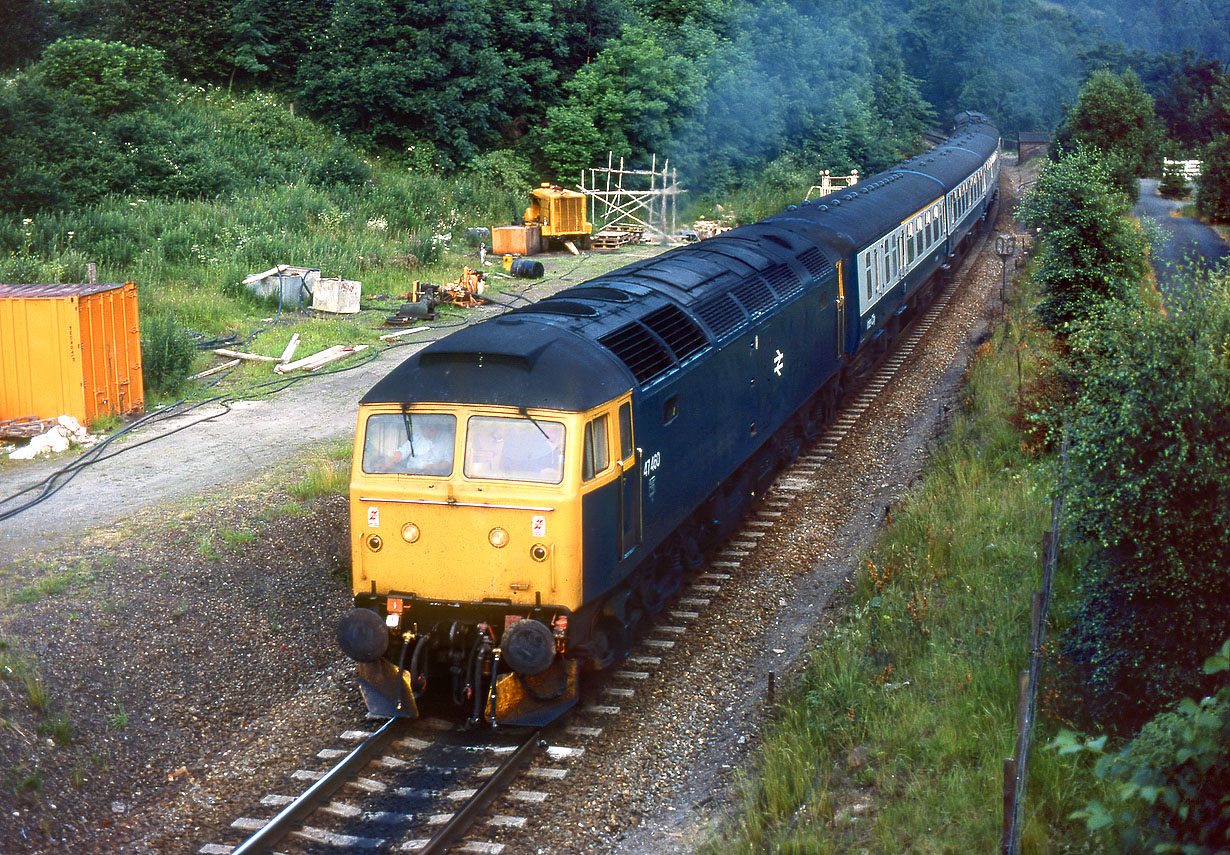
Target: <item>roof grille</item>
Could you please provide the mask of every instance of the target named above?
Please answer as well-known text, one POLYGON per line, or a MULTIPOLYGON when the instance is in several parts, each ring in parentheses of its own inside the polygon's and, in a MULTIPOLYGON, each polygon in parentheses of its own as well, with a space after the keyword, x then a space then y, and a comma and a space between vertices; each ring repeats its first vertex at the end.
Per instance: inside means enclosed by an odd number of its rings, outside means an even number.
POLYGON ((682 361, 706 346, 707 339, 700 327, 684 312, 676 305, 667 303, 642 318, 642 322, 660 337, 674 353, 677 360, 682 361))
POLYGON ((695 309, 696 313, 709 327, 717 337, 721 338, 732 332, 745 322, 746 316, 738 303, 727 293, 723 293, 714 296, 699 304, 695 309))
POLYGON ((749 315, 754 316, 764 311, 773 303, 773 294, 761 278, 754 276, 746 279, 735 288, 732 292, 747 311, 749 315))
POLYGON ((800 254, 798 259, 812 275, 814 279, 818 280, 832 271, 832 267, 827 257, 817 247, 813 247, 800 254))
POLYGON ((802 284, 797 274, 786 264, 778 264, 764 272, 762 275, 779 298, 783 298, 791 296, 802 289, 802 284))
POLYGON ((629 368, 639 383, 643 385, 650 380, 671 369, 674 363, 671 356, 659 340, 638 321, 634 321, 598 339, 600 343, 606 347, 629 368))

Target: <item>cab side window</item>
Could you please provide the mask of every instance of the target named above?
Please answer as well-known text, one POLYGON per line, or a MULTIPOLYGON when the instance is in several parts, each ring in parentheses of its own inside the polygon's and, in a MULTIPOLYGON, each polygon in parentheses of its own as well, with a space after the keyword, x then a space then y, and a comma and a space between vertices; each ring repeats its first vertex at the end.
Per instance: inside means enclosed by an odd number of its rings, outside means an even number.
POLYGON ((603 414, 588 422, 585 427, 582 478, 586 481, 593 479, 596 475, 605 470, 609 464, 608 433, 608 416, 603 414))
POLYGON ((632 422, 631 408, 629 403, 623 403, 619 409, 620 443, 620 460, 626 460, 633 455, 633 445, 632 422))

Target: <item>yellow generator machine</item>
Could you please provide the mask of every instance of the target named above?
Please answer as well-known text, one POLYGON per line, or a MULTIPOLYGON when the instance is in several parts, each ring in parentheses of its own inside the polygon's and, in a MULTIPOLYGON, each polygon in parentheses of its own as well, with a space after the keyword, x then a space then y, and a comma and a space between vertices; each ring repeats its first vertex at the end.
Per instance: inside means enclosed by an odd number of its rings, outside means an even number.
POLYGON ((524 220, 526 224, 539 224, 542 236, 547 241, 563 242, 578 241, 585 245, 592 233, 592 224, 586 220, 585 194, 579 192, 566 190, 559 186, 545 183, 532 192, 532 201, 525 213, 524 220))

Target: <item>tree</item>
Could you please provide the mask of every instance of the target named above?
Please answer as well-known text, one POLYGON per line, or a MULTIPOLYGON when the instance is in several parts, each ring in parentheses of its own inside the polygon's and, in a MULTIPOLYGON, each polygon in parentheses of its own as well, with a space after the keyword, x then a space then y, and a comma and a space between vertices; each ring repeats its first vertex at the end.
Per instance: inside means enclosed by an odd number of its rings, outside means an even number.
POLYGON ((1208 125, 1212 134, 1212 140, 1203 152, 1203 166, 1196 198, 1197 211, 1200 216, 1212 221, 1230 222, 1230 80, 1223 80, 1214 87, 1208 112, 1208 125))
POLYGON ((534 128, 544 125, 547 110, 564 101, 563 83, 597 55, 607 40, 618 35, 623 17, 622 6, 617 0, 494 0, 486 5, 491 17, 491 37, 510 78, 502 109, 509 115, 500 131, 505 140, 516 140, 534 128))
POLYGON ((1109 303, 1134 303, 1139 283, 1147 271, 1145 241, 1139 227, 1127 218, 1130 208, 1128 201, 1112 184, 1109 172, 1098 152, 1079 146, 1062 160, 1046 165, 1023 207, 1025 223, 1041 230, 1041 245, 1036 257, 1035 279, 1044 292, 1036 312, 1045 325, 1066 335, 1092 322, 1109 303))
POLYGON ((1230 136, 1222 135, 1214 140, 1204 151, 1202 175, 1199 180, 1196 201, 1197 211, 1200 216, 1210 221, 1223 223, 1230 222, 1230 136))
POLYGON ((514 83, 492 41, 489 14, 480 0, 343 0, 334 5, 328 25, 300 66, 299 83, 305 105, 343 130, 360 135, 368 144, 403 149, 425 139, 452 162, 464 162, 499 140, 500 128, 508 120, 507 102, 514 83))
POLYGON ((1135 728, 1172 700, 1211 688, 1192 665, 1192 651, 1216 649, 1230 623, 1230 365, 1225 344, 1230 341, 1230 275, 1211 278, 1193 273, 1186 289, 1171 296, 1166 314, 1135 305, 1108 303, 1100 323, 1088 326, 1071 339, 1072 350, 1081 354, 1082 383, 1068 423, 1071 437, 1069 494, 1075 529, 1096 547, 1083 572, 1085 596, 1065 637, 1065 649, 1078 668, 1092 717, 1118 727, 1135 728))
POLYGON ((0 69, 9 69, 37 58, 40 51, 50 40, 52 23, 48 4, 37 0, 0 0, 0 30, 5 33, 4 39, 0 40, 0 69))
POLYGON ((1165 91, 1157 99, 1156 106, 1158 117, 1165 125, 1171 138, 1177 142, 1186 153, 1195 154, 1212 141, 1216 131, 1211 122, 1217 89, 1230 83, 1222 63, 1208 58, 1197 59, 1190 51, 1183 55, 1183 65, 1173 71, 1166 82, 1165 91))
POLYGON ((699 112, 709 79, 707 65, 717 43, 713 32, 685 27, 672 30, 643 19, 626 25, 618 38, 610 40, 594 61, 584 66, 565 86, 567 101, 549 111, 547 127, 531 137, 531 144, 560 179, 573 180, 577 167, 591 166, 610 151, 640 159, 651 153, 665 154, 699 112))
POLYGON ((1139 78, 1130 69, 1119 76, 1103 68, 1093 72, 1080 91, 1077 103, 1065 112, 1064 120, 1056 131, 1055 146, 1058 157, 1080 145, 1096 148, 1105 155, 1107 164, 1119 185, 1134 202, 1138 193, 1135 179, 1151 173, 1158 166, 1161 138, 1152 99, 1140 86, 1139 78))
POLYGON ((157 48, 164 53, 170 66, 177 74, 194 79, 225 80, 234 67, 228 54, 230 39, 230 0, 116 0, 113 7, 116 31, 114 38, 132 44, 157 48))
POLYGON ((235 73, 241 71, 251 75, 256 75, 269 70, 268 60, 274 50, 268 39, 268 28, 269 22, 259 0, 241 0, 230 9, 231 51, 234 58, 234 69, 232 73, 232 80, 235 73))

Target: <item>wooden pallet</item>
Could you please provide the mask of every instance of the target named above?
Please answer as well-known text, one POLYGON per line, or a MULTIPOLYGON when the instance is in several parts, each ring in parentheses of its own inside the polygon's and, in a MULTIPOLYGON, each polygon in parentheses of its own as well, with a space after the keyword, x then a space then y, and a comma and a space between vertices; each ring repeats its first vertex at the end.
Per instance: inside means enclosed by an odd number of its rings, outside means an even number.
POLYGON ((596 249, 610 249, 617 248, 631 242, 631 238, 626 232, 610 230, 597 232, 591 238, 591 246, 596 249))
POLYGON ((19 438, 31 438, 43 433, 53 424, 55 420, 40 420, 32 416, 0 420, 0 438, 14 439, 19 438))
POLYGON ((594 234, 591 238, 591 246, 598 249, 619 247, 631 243, 638 243, 642 240, 644 232, 643 228, 630 226, 621 226, 615 225, 594 234))

